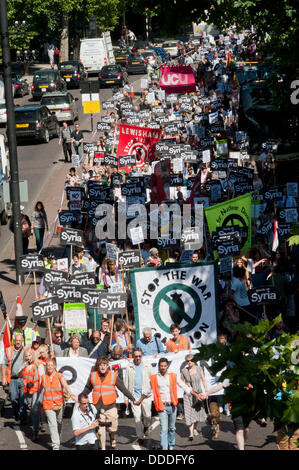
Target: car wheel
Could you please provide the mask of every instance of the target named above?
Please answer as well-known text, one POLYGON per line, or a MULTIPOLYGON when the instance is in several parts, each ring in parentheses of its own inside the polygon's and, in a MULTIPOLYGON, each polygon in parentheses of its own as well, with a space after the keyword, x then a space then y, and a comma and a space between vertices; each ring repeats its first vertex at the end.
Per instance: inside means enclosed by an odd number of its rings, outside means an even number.
POLYGON ((49 143, 50 138, 49 131, 46 127, 43 134, 42 141, 45 143, 49 143))

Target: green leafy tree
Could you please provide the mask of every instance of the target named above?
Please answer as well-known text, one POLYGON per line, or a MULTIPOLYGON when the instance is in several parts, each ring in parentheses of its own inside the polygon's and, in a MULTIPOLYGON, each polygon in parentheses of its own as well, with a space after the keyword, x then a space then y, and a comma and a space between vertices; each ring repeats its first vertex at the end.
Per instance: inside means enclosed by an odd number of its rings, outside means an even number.
POLYGON ((231 413, 232 417, 242 416, 246 427, 258 417, 268 418, 274 421, 274 431, 280 428, 285 424, 298 423, 299 418, 298 365, 299 335, 290 336, 284 332, 278 339, 269 340, 268 332, 281 320, 281 315, 273 320, 260 321, 254 326, 248 323, 240 324, 234 328, 240 333, 230 346, 218 343, 201 346, 194 360, 207 360, 211 358, 215 361, 211 368, 212 372, 216 373, 224 369, 219 380, 229 379, 230 384, 225 390, 224 400, 231 405, 231 413), (277 393, 281 393, 281 400, 276 399, 277 393))

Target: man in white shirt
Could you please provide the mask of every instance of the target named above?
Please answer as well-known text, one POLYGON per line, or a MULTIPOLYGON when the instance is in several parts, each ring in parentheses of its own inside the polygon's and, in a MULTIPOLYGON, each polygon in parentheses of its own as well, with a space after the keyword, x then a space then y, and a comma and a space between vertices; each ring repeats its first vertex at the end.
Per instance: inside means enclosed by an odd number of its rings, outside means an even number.
POLYGON ((161 430, 160 431, 160 441, 162 450, 173 450, 175 443, 175 429, 178 402, 177 391, 177 384, 185 391, 185 393, 194 395, 198 397, 198 395, 189 387, 174 373, 168 372, 169 363, 166 358, 160 358, 158 366, 159 371, 158 374, 154 374, 150 377, 150 381, 154 399, 154 404, 159 417, 161 430))
POLYGON ((83 393, 79 393, 78 398, 79 404, 75 404, 71 420, 72 420, 72 426, 75 439, 76 450, 98 450, 97 429, 99 425, 99 421, 96 417, 97 411, 94 405, 89 403, 89 400, 87 395, 83 393))

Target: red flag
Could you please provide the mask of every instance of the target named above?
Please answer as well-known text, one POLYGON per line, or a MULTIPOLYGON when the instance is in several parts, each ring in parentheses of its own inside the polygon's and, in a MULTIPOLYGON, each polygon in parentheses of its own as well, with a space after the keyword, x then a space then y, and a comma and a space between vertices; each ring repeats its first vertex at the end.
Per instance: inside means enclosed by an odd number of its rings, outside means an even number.
POLYGON ((7 348, 11 346, 11 337, 9 324, 9 320, 7 318, 5 328, 3 336, 3 342, 4 348, 7 348))
MULTIPOLYGON (((151 161, 154 159, 155 143, 160 140, 162 133, 162 129, 153 129, 145 127, 142 127, 125 124, 119 124, 119 142, 117 150, 117 157, 121 155, 136 155, 136 164, 138 168, 142 167, 146 160, 151 161)), ((123 169, 127 172, 131 170, 125 167, 123 169)))

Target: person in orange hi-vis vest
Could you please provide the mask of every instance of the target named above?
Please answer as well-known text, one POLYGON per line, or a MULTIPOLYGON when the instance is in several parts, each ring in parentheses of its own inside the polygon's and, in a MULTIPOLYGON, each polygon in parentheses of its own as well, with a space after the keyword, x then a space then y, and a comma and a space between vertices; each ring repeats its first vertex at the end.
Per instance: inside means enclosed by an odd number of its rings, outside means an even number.
POLYGON ((36 351, 35 351, 29 346, 27 346, 23 354, 24 364, 23 368, 20 373, 20 376, 23 380, 23 389, 25 397, 25 402, 28 408, 31 409, 33 429, 33 442, 37 442, 38 438, 38 434, 40 422, 41 394, 38 392, 40 387, 40 377, 38 368, 36 351))
MULTIPOLYGON (((116 434, 118 427, 118 414, 116 406, 117 388, 136 406, 140 406, 141 400, 136 401, 135 397, 128 391, 118 374, 117 370, 111 370, 108 357, 100 356, 97 360, 95 365, 91 372, 82 394, 89 395, 92 391, 92 402, 93 404, 99 412, 99 417, 100 423, 110 422, 111 423, 108 427, 110 438, 111 447, 116 448, 116 434)), ((106 428, 100 425, 99 432, 101 450, 106 450, 106 428)))
POLYGON ((178 401, 177 390, 177 386, 180 386, 187 394, 191 394, 200 399, 198 394, 188 386, 174 373, 168 372, 169 363, 166 358, 160 358, 158 365, 159 372, 150 376, 150 382, 153 394, 155 408, 158 413, 158 415, 160 422, 160 442, 162 450, 173 450, 175 443, 175 428, 178 401))
POLYGON ((14 345, 6 348, 5 351, 4 360, 2 366, 2 385, 4 386, 9 385, 9 392, 16 422, 19 424, 26 424, 26 407, 22 379, 18 376, 23 366, 23 353, 24 349, 23 344, 23 334, 17 334, 14 339, 14 345))
POLYGON ((45 412, 49 428, 53 450, 59 450, 60 444, 60 439, 62 428, 62 423, 64 406, 64 396, 66 393, 75 400, 78 398, 72 393, 63 374, 59 373, 56 368, 57 367, 55 359, 48 359, 46 363, 46 373, 41 378, 41 382, 40 391, 43 391, 43 408, 45 412))
POLYGON ((183 350, 189 350, 190 348, 190 343, 189 338, 182 335, 180 335, 181 331, 180 326, 176 324, 175 323, 170 326, 170 332, 173 336, 172 338, 167 341, 165 345, 169 353, 170 352, 177 352, 183 350))

